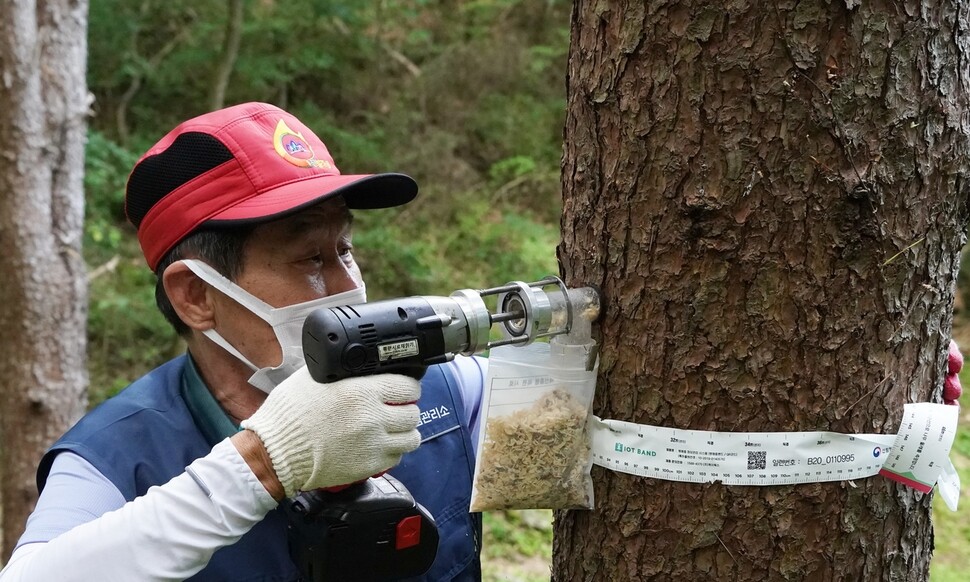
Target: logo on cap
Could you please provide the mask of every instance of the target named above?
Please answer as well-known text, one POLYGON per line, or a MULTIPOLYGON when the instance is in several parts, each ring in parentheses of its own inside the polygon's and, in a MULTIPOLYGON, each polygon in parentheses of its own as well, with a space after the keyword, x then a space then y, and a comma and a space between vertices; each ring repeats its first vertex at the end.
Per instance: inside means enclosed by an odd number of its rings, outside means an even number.
POLYGON ((330 169, 331 165, 328 161, 316 159, 311 147, 301 134, 290 129, 282 119, 277 124, 274 135, 274 146, 277 153, 285 160, 297 166, 330 169))

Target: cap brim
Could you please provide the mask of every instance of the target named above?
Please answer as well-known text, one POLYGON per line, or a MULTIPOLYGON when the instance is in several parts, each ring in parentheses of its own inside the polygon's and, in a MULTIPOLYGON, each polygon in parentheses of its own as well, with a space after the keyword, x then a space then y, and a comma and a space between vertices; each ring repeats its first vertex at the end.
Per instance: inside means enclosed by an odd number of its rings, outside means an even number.
POLYGON ((350 209, 377 209, 398 206, 411 201, 416 197, 418 189, 416 182, 408 175, 396 173, 383 174, 322 176, 284 185, 256 195, 220 212, 206 221, 207 225, 214 226, 234 224, 258 223, 283 217, 319 203, 335 196, 342 196, 350 209))

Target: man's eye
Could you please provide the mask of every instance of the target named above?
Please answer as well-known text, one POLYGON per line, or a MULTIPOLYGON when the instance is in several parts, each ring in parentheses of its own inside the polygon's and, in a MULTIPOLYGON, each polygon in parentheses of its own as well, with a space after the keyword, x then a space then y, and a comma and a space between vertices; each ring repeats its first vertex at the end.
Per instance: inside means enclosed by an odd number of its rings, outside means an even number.
POLYGON ((349 246, 344 248, 340 249, 340 255, 343 257, 347 257, 351 255, 352 255, 353 247, 349 246))

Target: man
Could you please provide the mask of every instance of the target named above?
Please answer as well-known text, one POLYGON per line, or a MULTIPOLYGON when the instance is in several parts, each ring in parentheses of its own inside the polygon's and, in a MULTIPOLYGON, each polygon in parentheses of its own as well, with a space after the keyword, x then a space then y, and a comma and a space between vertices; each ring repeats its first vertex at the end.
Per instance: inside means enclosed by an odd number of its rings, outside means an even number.
POLYGON ((86 416, 48 451, 38 470, 39 501, 8 565, 0 575, 2 581, 216 580, 289 581, 301 576, 288 554, 285 516, 277 504, 295 492, 350 483, 389 469, 436 518, 441 538, 438 555, 425 580, 478 580, 480 520, 468 512, 474 461, 472 443, 484 374, 480 360, 467 358, 429 369, 421 382, 402 375, 379 375, 321 385, 311 379, 303 363, 300 336, 302 321, 312 309, 364 301, 364 282, 352 254, 351 210, 388 207, 406 203, 418 193, 414 180, 401 174, 341 175, 322 141, 295 117, 269 104, 249 103, 203 115, 179 125, 141 158, 128 177, 125 214, 136 227, 145 258, 158 277, 156 296, 159 308, 186 341, 189 353, 157 368, 86 416), (448 410, 419 426, 420 410, 448 410))

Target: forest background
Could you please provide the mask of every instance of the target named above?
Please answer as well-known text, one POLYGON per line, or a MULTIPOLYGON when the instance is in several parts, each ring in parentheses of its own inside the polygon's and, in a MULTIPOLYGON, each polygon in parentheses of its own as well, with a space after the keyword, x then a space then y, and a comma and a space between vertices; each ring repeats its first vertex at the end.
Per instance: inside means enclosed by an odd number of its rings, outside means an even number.
MULTIPOLYGON (((353 250, 366 278, 370 299, 419 294, 447 294, 458 288, 480 288, 515 280, 534 280, 558 271, 556 256, 561 206, 560 165, 565 108, 565 80, 571 3, 564 0, 289 0, 237 0, 202 2, 191 0, 92 0, 90 6, 88 82, 93 101, 86 157, 84 257, 89 269, 89 365, 92 406, 124 388, 130 381, 185 349, 154 307, 154 277, 146 267, 123 211, 124 182, 137 157, 180 121, 220 106, 246 101, 269 101, 295 113, 325 141, 343 173, 398 171, 414 176, 422 188, 418 200, 402 209, 357 213, 353 250)), ((486 580, 548 580, 551 546, 549 511, 487 513, 483 558, 486 580)), ((965 493, 961 512, 949 513, 935 500, 937 550, 930 577, 933 581, 961 580, 970 567, 970 501, 965 493)), ((965 413, 952 457, 966 484, 970 483, 970 417, 965 413)), ((970 348, 970 330, 961 306, 970 305, 969 283, 958 297, 954 336, 970 348)))

